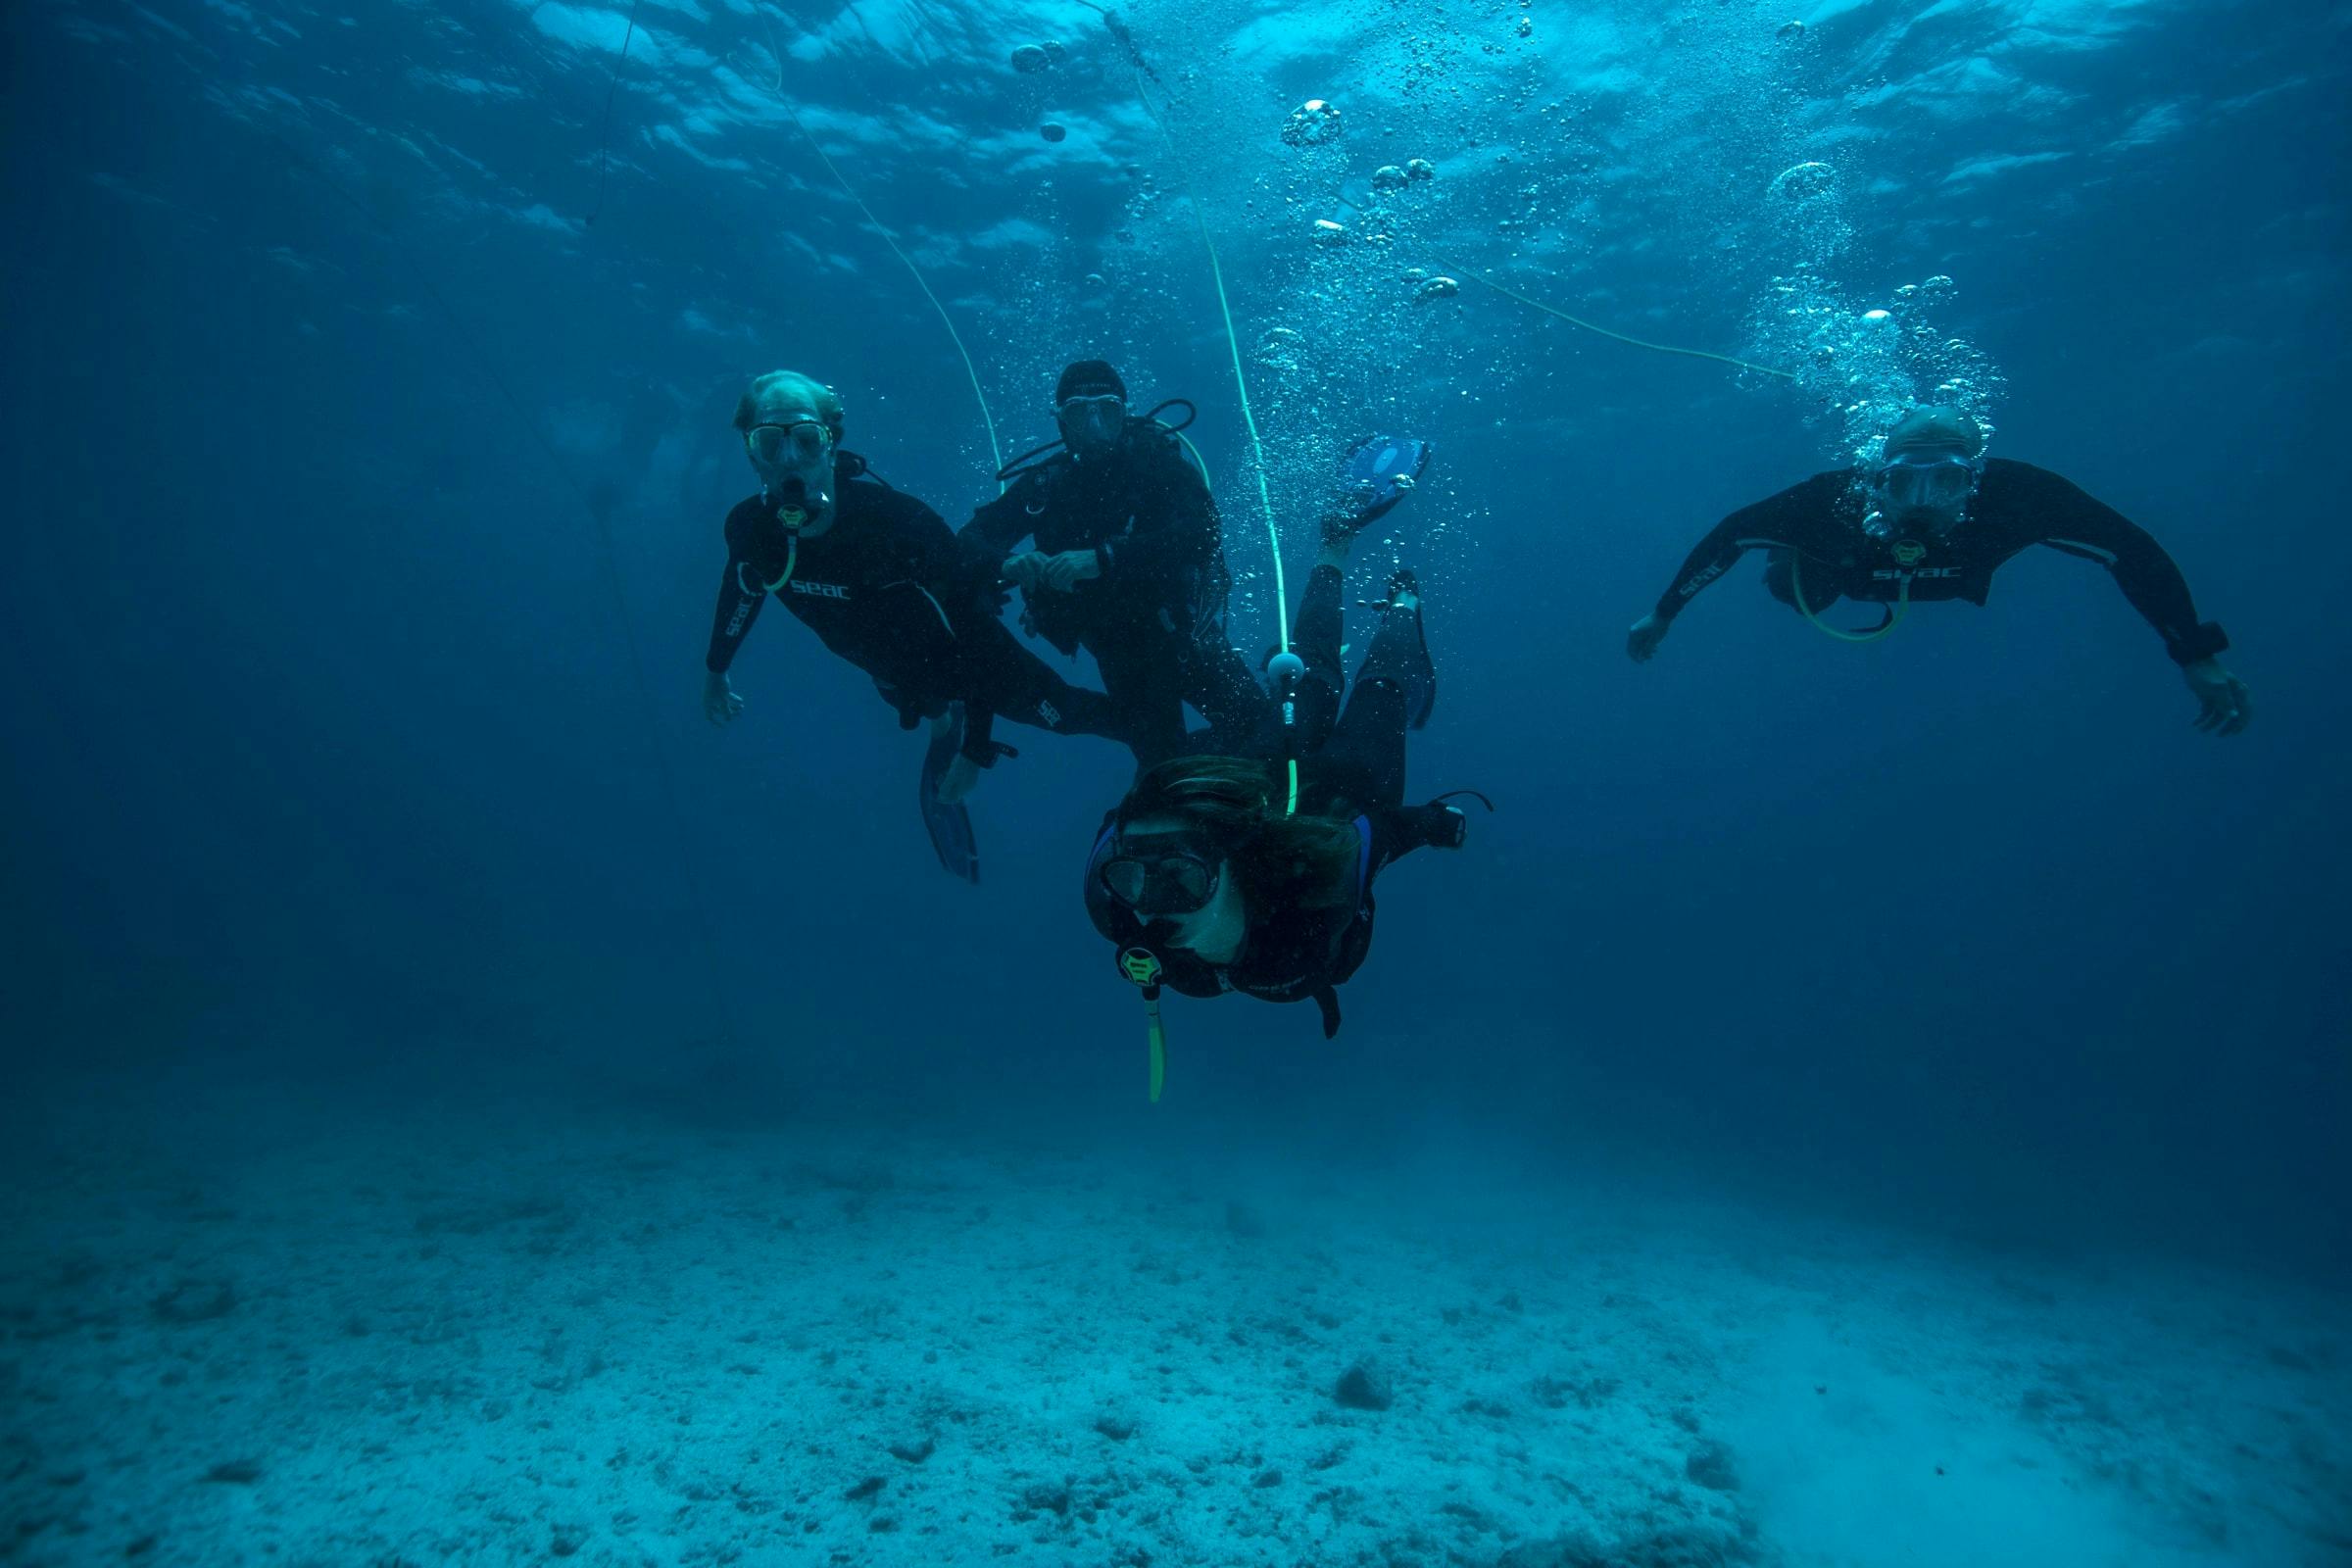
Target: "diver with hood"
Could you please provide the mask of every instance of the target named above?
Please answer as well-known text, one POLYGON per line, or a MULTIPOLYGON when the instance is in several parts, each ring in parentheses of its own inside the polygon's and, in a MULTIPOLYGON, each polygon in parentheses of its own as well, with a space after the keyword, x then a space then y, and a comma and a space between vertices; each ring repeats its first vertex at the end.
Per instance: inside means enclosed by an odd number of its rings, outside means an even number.
POLYGON ((1160 1098, 1166 1048, 1158 1004, 1163 987, 1197 998, 1236 992, 1275 1003, 1315 1002, 1327 1039, 1342 1023, 1336 991, 1365 960, 1373 937, 1375 878, 1418 848, 1460 848, 1468 820, 1444 795, 1426 805, 1405 806, 1407 737, 1430 713, 1436 689, 1414 575, 1399 569, 1373 610, 1378 627, 1342 706, 1343 576, 1348 555, 1361 527, 1397 502, 1428 456, 1419 441, 1375 440, 1351 454, 1350 467, 1378 466, 1373 482, 1324 519, 1320 553, 1298 610, 1291 649, 1268 662, 1277 699, 1263 705, 1254 742, 1238 755, 1188 755, 1151 766, 1102 822, 1084 871, 1084 901, 1097 930, 1113 945, 1118 972, 1141 989, 1146 1004, 1152 1100, 1160 1098))
POLYGON ((862 458, 840 449, 844 409, 831 387, 786 369, 760 376, 742 396, 732 419, 761 488, 733 508, 724 522, 728 553, 708 651, 704 708, 712 723, 729 723, 745 706, 730 684, 728 668, 766 600, 774 595, 832 651, 870 675, 906 729, 934 725, 921 797, 927 824, 950 871, 977 880, 960 803, 987 767, 1011 751, 992 737, 996 715, 1061 734, 1112 734, 1113 717, 1103 694, 1071 685, 1017 641, 998 614, 994 570, 976 573, 938 513, 870 473, 862 458))
POLYGON ((1071 363, 1059 376, 1054 399, 1060 450, 1027 454, 999 474, 1008 488, 976 511, 958 537, 975 567, 1021 591, 1024 627, 1069 656, 1082 647, 1094 656, 1122 735, 1146 768, 1186 749, 1184 704, 1191 703, 1219 734, 1247 736, 1254 730, 1265 702, 1245 659, 1226 639, 1222 617, 1230 579, 1222 556, 1220 519, 1204 476, 1185 455, 1177 430, 1149 416, 1130 416, 1124 380, 1104 360, 1071 363))
POLYGON ((1876 640, 1898 624, 1914 602, 1961 599, 1983 606, 1998 567, 2031 546, 2040 545, 2105 565, 2133 608, 2156 630, 2199 704, 2197 728, 2227 736, 2240 733, 2251 719, 2249 688, 2218 661, 2230 642, 2218 623, 2200 620, 2180 569, 2150 535, 2057 473, 2019 461, 1985 458, 1984 432, 1972 417, 1955 409, 1928 406, 1910 410, 1887 431, 1877 466, 1827 471, 1726 517, 1692 551, 1653 611, 1631 628, 1627 648, 1636 662, 1648 662, 1689 601, 1753 548, 1767 551, 1767 590, 1830 635, 1856 642, 1876 640), (1846 630, 1824 622, 1820 613, 1840 597, 1883 607, 1883 619, 1868 629, 1846 630))

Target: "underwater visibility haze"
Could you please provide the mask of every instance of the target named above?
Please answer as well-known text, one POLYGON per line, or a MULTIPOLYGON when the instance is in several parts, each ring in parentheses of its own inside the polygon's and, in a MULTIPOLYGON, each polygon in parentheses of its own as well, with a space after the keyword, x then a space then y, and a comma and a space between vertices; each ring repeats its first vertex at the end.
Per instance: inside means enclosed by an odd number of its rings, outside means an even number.
POLYGON ((2352 7, 2298 0, 1681 2, 1094 0, 24 0, 2 17, 7 569, 0 573, 7 940, 0 977, 0 1564, 1369 1564, 1385 1568, 2308 1568, 2352 1563, 2352 1048, 2345 410, 2352 7), (1086 418, 1205 528, 1184 605, 1078 626, 1140 580, 1149 527, 1073 548, 1011 536, 1102 474, 1086 418), (1245 759, 1168 781, 1131 713, 1179 647, 1250 716, 1175 744, 1245 759))

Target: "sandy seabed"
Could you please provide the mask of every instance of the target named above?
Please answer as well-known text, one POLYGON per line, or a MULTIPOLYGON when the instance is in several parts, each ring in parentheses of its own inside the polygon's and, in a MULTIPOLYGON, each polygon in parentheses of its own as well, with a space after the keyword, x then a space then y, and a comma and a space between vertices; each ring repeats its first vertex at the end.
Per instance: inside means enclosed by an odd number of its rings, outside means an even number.
POLYGON ((2352 1564, 2352 1303, 2303 1288, 2168 1262, 2003 1256, 1931 1238, 1650 1187, 1467 1176, 1443 1158, 1350 1168, 1279 1153, 1179 1162, 1088 1140, 1004 1142, 799 1126, 711 1130, 650 1118, 370 1105, 226 1091, 172 1102, 160 1121, 111 1113, 100 1097, 47 1110, 7 1160, 12 1207, 0 1284, 0 1561, 16 1564, 788 1564, 1367 1565, 1535 1568, 2008 1564, 2128 1568, 2352 1564))

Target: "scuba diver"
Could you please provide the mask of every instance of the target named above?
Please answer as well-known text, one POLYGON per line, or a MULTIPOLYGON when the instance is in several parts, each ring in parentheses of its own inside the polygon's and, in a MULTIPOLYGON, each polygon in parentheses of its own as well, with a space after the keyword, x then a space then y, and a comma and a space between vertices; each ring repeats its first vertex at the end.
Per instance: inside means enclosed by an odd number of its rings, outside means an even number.
POLYGON ((1894 628, 1914 601, 1962 599, 1983 606, 2000 565, 2037 543, 2106 565, 2132 606, 2157 631, 2200 705, 2196 727, 2223 735, 2239 734, 2251 719, 2249 688, 2218 662, 2230 642, 2217 622, 2198 622, 2190 591, 2180 569, 2150 535, 2063 477, 2024 462, 1984 458, 1984 436, 1973 418, 1951 408, 1919 407, 1905 414, 1886 434, 1879 466, 1828 471, 1726 517, 1692 551, 1655 609, 1630 630, 1627 653, 1638 662, 1648 662, 1687 603, 1753 547, 1767 550, 1766 585, 1773 596, 1841 640, 1872 641, 1894 628), (1886 607, 1882 622, 1866 630, 1844 631, 1822 622, 1819 612, 1841 596, 1886 607))
POLYGON ((1189 702, 1221 733, 1245 737, 1255 729, 1265 700, 1243 655, 1225 639, 1223 614, 1229 580, 1222 555, 1220 519, 1204 476, 1185 456, 1179 428, 1128 413, 1126 384, 1108 362, 1088 359, 1068 365, 1058 379, 1054 399, 1061 450, 1033 463, 1049 447, 1024 455, 999 474, 1008 488, 976 511, 958 537, 975 569, 1021 590, 1024 626, 1069 656, 1082 646, 1094 656, 1121 733, 1145 768, 1186 749, 1184 705, 1189 702), (1035 548, 1014 553, 1024 538, 1035 548))
POLYGON ((752 382, 733 416, 761 490, 734 507, 724 522, 728 553, 708 652, 704 710, 713 724, 729 723, 744 708, 726 672, 766 598, 773 593, 835 653, 868 673, 906 730, 930 719, 933 729, 920 791, 925 821, 951 873, 977 881, 977 863, 961 800, 1000 756, 1014 754, 992 736, 995 715, 1063 734, 1113 735, 1114 719, 1104 694, 1070 685, 1017 641, 998 615, 994 572, 975 573, 939 514, 869 473, 863 459, 840 449, 844 409, 833 390, 797 371, 774 371, 752 382))
POLYGON ((1396 463, 1368 494, 1324 519, 1320 554, 1298 611, 1294 647, 1268 661, 1279 689, 1247 755, 1181 757, 1149 768, 1102 824, 1085 869, 1083 898, 1097 930, 1115 945, 1119 972, 1143 991, 1151 1050, 1151 1093, 1156 1102, 1164 1079, 1164 1037, 1157 1004, 1162 986, 1201 998, 1233 991, 1274 1002, 1315 1001, 1327 1039, 1342 1022, 1336 991, 1363 963, 1374 930, 1373 881, 1390 864, 1421 847, 1460 848, 1467 817, 1443 797, 1424 806, 1404 806, 1407 732, 1429 713, 1436 689, 1413 574, 1399 569, 1375 609, 1379 625, 1341 710, 1343 565, 1359 529, 1398 500, 1428 452, 1420 442, 1367 443, 1396 463))

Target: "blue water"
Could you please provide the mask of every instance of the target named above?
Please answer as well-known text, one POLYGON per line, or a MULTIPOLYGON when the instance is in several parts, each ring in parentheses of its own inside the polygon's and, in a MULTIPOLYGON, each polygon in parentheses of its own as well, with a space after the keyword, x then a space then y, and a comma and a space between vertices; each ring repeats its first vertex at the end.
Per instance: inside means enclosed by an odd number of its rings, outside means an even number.
POLYGON ((1579 9, 1148 0, 1124 14, 1151 81, 1086 5, 312 5, 26 2, 5 16, 5 722, 0 1562, 1298 1564, 2325 1564, 2352 1562, 2347 850, 2345 6, 1961 3, 1579 9), (1052 376, 1082 354, 1119 362, 1141 405, 1186 396, 1224 509, 1244 646, 1273 638, 1272 524, 1300 581, 1320 476, 1347 435, 1387 426, 1437 442, 1430 479, 1358 564, 1418 567, 1445 687, 1412 785, 1494 795, 1460 857, 1418 856, 1383 878, 1379 937, 1329 1045, 1307 1009, 1172 1000, 1169 1094, 1146 1104, 1141 1018, 1077 898, 1090 831, 1129 776, 1113 747, 1028 734, 974 797, 984 884, 940 875, 912 809, 918 753, 859 676, 772 611, 734 666, 748 711, 714 732, 699 697, 724 511, 752 486, 727 417, 750 375, 790 365, 838 386, 856 451, 956 522, 992 492, 990 429, 941 317, 811 148, 812 136, 939 295, 1009 456, 1049 437, 1052 376), (1623 636, 1716 517, 1849 455, 1887 407, 1946 384, 1992 423, 1995 453, 2055 467, 2154 532, 2180 563, 2254 696, 2248 733, 2216 741, 2150 632, 2094 564, 2038 551, 2006 568, 1989 608, 1931 605, 1865 649, 1819 638, 1740 569, 1694 604, 1651 665, 1627 662, 1623 636), (1508 299, 1482 278, 1633 337, 1794 370, 1797 380, 1625 345, 1508 299), (1306 98, 1341 107, 1338 139, 1295 148, 1280 133, 1306 98), (1263 437, 1272 508, 1257 505, 1235 353, 1263 437), (1385 1410, 1334 1397, 1359 1359, 1394 1395, 1385 1410), (1373 172, 1415 157, 1436 175, 1389 192, 1373 172))

